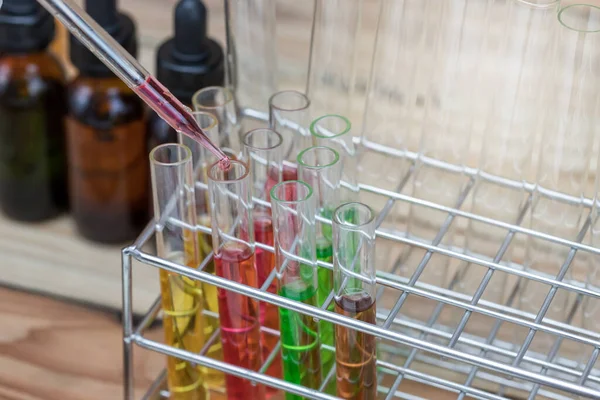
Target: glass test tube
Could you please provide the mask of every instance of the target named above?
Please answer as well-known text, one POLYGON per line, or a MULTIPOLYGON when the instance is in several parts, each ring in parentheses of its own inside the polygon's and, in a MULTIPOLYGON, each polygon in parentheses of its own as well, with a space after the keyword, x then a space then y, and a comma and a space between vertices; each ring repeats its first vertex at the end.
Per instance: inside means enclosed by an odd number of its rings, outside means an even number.
POLYGON ((348 202, 357 200, 359 191, 359 187, 357 178, 358 166, 358 147, 354 141, 351 122, 346 117, 331 114, 322 116, 313 121, 310 127, 311 134, 315 138, 317 145, 330 147, 336 150, 340 157, 342 173, 342 180, 347 186, 342 189, 341 200, 348 202))
POLYGON ((355 100, 357 70, 360 62, 363 61, 370 64, 370 59, 358 57, 358 51, 361 47, 357 45, 358 36, 361 31, 361 13, 363 6, 363 0, 316 0, 313 22, 309 71, 307 86, 307 94, 313 103, 312 107, 321 115, 325 113, 338 113, 344 115, 358 115, 363 112, 362 103, 355 100))
MULTIPOLYGON (((430 5, 428 0, 381 0, 372 64, 367 92, 367 101, 362 132, 366 140, 402 151, 418 152, 426 97, 431 80, 432 59, 435 48, 434 31, 439 28, 440 12, 430 5)), ((383 155, 375 152, 366 152, 361 160, 361 180, 382 188, 395 191, 411 163, 409 159, 383 155), (384 164, 395 173, 391 174, 382 174, 378 166, 384 164)), ((386 200, 381 199, 382 204, 375 208, 383 207, 386 200)))
MULTIPOLYGON (((565 5, 569 1, 562 1, 555 17, 552 51, 542 96, 546 100, 536 188, 533 193, 533 206, 530 219, 532 229, 572 240, 576 239, 586 216, 583 205, 587 183, 593 138, 598 136, 599 122, 597 115, 598 99, 597 85, 599 78, 596 66, 599 54, 598 47, 600 43, 600 9, 592 5, 580 4, 565 5), (565 201, 552 193, 571 195, 572 201, 565 201)), ((529 271, 557 276, 568 255, 570 248, 529 236, 526 249, 525 266, 529 271)), ((522 310, 536 314, 548 294, 550 287, 529 280, 521 281, 520 306, 522 310)), ((558 321, 564 321, 570 307, 569 293, 559 288, 545 317, 558 321)), ((541 346, 547 346, 547 342, 554 339, 548 335, 536 334, 536 342, 541 346), (548 338, 545 343, 538 338, 548 338)), ((570 277, 570 273, 579 268, 576 259, 570 267, 566 277, 570 277)), ((541 350, 545 347, 536 348, 532 346, 533 350, 541 350)))
POLYGON ((284 166, 282 180, 297 180, 296 158, 299 152, 303 149, 312 146, 312 140, 309 131, 310 118, 309 111, 310 101, 305 95, 299 92, 291 90, 274 93, 269 100, 269 127, 281 134, 283 141, 283 154, 284 166))
MULTIPOLYGON (((254 260, 255 254, 254 232, 251 213, 252 205, 249 174, 249 170, 246 164, 236 160, 231 160, 231 168, 223 171, 217 163, 211 166, 209 172, 209 184, 213 247, 216 274, 221 277, 256 288, 258 287, 258 278, 254 260)), ((234 365, 256 371, 260 368, 262 361, 260 345, 259 302, 246 296, 219 288, 217 293, 224 361, 234 365)), ((265 399, 265 386, 254 384, 247 380, 230 375, 225 376, 228 399, 265 399)))
MULTIPOLYGON (((195 232, 171 221, 183 222, 188 226, 194 226, 196 222, 194 187, 192 172, 192 158, 190 150, 186 147, 178 144, 166 144, 154 148, 150 154, 150 159, 156 231, 157 256, 194 268, 199 265, 198 248, 195 232)), ((165 344, 195 353, 200 351, 204 343, 203 324, 203 293, 200 283, 182 276, 160 269, 160 281, 165 339, 165 344)), ((171 357, 167 357, 167 377, 169 390, 173 399, 184 400, 204 400, 206 395, 201 373, 198 367, 186 361, 171 357)))
POLYGON ((219 140, 213 143, 217 144, 222 148, 230 148, 236 155, 241 151, 240 140, 240 133, 241 123, 237 113, 238 111, 233 92, 229 89, 223 87, 213 86, 204 88, 198 91, 193 95, 192 100, 194 110, 208 112, 216 116, 218 123, 219 140))
MULTIPOLYGON (((308 184, 298 181, 284 181, 273 187, 271 193, 276 263, 279 282, 278 291, 280 296, 313 306, 317 306, 317 280, 315 242, 315 198, 311 188, 308 184)), ((321 382, 321 366, 319 328, 317 321, 311 316, 280 307, 281 344, 284 380, 313 389, 319 389, 321 382)), ((303 397, 293 394, 286 394, 286 400, 299 400, 303 397)))
MULTIPOLYGON (((270 129, 260 128, 247 132, 243 137, 243 160, 248 163, 252 185, 252 191, 254 198, 270 203, 270 189, 281 180, 282 160, 282 136, 270 129)), ((253 211, 253 218, 255 238, 257 242, 272 246, 274 245, 273 234, 273 227, 270 207, 260 203, 255 203, 253 211)), ((258 284, 261 288, 275 267, 275 257, 273 253, 259 248, 256 252, 255 260, 258 277, 258 284)), ((260 306, 260 322, 262 326, 279 331, 279 312, 277 306, 262 302, 260 306)), ((279 337, 261 330, 261 344, 264 361, 267 358, 279 341, 279 337)), ((270 365, 267 372, 270 376, 281 377, 281 359, 279 355, 270 365)), ((277 294, 277 282, 275 278, 270 285, 267 291, 277 294)))
MULTIPOLYGON (((599 157, 596 171, 594 200, 592 206, 589 245, 600 249, 600 159, 599 157)), ((600 333, 600 299, 594 298, 590 296, 585 296, 582 306, 583 311, 581 321, 581 326, 585 329, 596 333, 600 333)), ((593 290, 600 293, 600 256, 593 254, 587 254, 587 267, 585 284, 586 289, 593 290)), ((582 367, 586 365, 591 355, 593 349, 587 346, 582 346, 579 362, 580 360, 582 367)), ((594 368, 600 367, 600 362, 596 361, 594 368)))
MULTIPOLYGON (((299 179, 312 186, 317 205, 316 210, 319 215, 332 220, 334 210, 339 206, 339 191, 342 172, 340 158, 338 154, 334 149, 323 146, 316 146, 304 150, 298 156, 298 171, 299 179)), ((316 252, 317 260, 329 263, 333 263, 332 230, 331 225, 318 223, 316 229, 316 252)), ((317 295, 318 305, 322 306, 333 289, 333 271, 326 268, 318 267, 318 286, 317 295)), ((334 347, 334 324, 321 320, 319 324, 322 343, 334 347)), ((335 354, 328 350, 322 350, 321 355, 323 367, 324 378, 334 366, 335 354)), ((335 380, 331 379, 325 391, 330 394, 335 394, 335 380)), ((332 300, 327 309, 334 312, 335 305, 332 300)))
MULTIPOLYGON (((524 183, 534 179, 533 160, 534 145, 543 115, 539 98, 545 84, 545 78, 540 65, 549 65, 548 58, 551 54, 552 32, 556 23, 557 1, 535 4, 524 1, 514 1, 505 17, 512 26, 503 34, 507 45, 498 50, 496 46, 484 50, 484 59, 500 68, 502 73, 497 73, 497 69, 487 67, 479 76, 484 85, 481 94, 490 98, 479 160, 478 182, 472 198, 471 213, 510 223, 523 223, 518 221, 520 212, 525 205, 528 195, 524 183), (502 179, 509 179, 517 184, 511 186, 500 183, 502 179)), ((493 260, 507 234, 505 229, 495 228, 491 225, 469 220, 465 249, 493 260)), ((461 273, 460 290, 467 293, 474 293, 488 268, 468 264, 461 273)), ((505 293, 507 274, 495 272, 482 297, 486 300, 502 304, 505 293)), ((500 262, 512 262, 513 246, 509 246, 500 262)), ((521 238, 517 236, 515 242, 521 238)))
MULTIPOLYGON (((218 161, 216 157, 197 142, 188 136, 178 132, 179 143, 189 148, 192 155, 192 164, 194 185, 196 217, 197 225, 210 226, 210 215, 208 190, 197 183, 208 184, 207 176, 209 166, 218 161)), ((215 116, 206 112, 193 112, 192 114, 211 142, 218 137, 218 122, 215 116)), ((224 372, 200 366, 205 382, 205 387, 212 390, 220 390, 224 384, 224 372)), ((218 315, 217 287, 201 281, 205 309, 218 315)), ((212 250, 212 235, 198 231, 197 238, 200 263, 212 250)), ((219 327, 219 321, 215 316, 203 315, 205 340, 208 340, 219 327)), ((223 360, 223 355, 220 335, 208 350, 206 356, 218 360, 223 360)), ((215 274, 214 260, 205 265, 204 272, 215 274)))
POLYGON ((225 0, 226 29, 227 41, 227 85, 235 92, 236 100, 240 106, 266 112, 269 97, 277 90, 277 63, 276 0, 225 0))
MULTIPOLYGON (((376 286, 374 262, 375 258, 375 214, 369 207, 361 203, 348 203, 342 205, 335 210, 333 221, 334 277, 335 311, 342 315, 376 325, 376 286)), ((376 338, 349 328, 335 325, 335 339, 337 370, 337 395, 342 398, 367 400, 376 399, 377 391, 376 356, 376 338)))
MULTIPOLYGON (((210 227, 210 219, 209 194, 208 189, 198 183, 208 185, 208 170, 213 163, 217 161, 217 158, 196 141, 181 133, 178 133, 178 137, 179 143, 188 147, 192 151, 193 166, 195 181, 195 193, 198 224, 205 226, 210 227)), ((215 116, 211 113, 203 111, 197 111, 191 113, 211 141, 218 144, 219 132, 219 126, 218 121, 215 116)), ((204 257, 212 250, 211 238, 199 242, 200 248, 202 252, 201 256, 204 257)), ((229 158, 234 160, 238 158, 238 154, 233 152, 233 150, 228 148, 220 148, 229 158)), ((199 233, 199 237, 206 234, 199 233)))

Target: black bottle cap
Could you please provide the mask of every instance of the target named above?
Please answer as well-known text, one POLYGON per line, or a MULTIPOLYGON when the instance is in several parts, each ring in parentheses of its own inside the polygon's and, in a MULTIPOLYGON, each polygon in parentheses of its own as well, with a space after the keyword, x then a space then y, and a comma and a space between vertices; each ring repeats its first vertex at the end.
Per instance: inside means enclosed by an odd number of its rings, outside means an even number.
POLYGON ((37 0, 5 0, 0 10, 0 51, 12 53, 31 52, 44 50, 50 44, 54 37, 55 30, 54 19, 46 10, 37 3, 37 0))
MULTIPOLYGON (((87 13, 101 26, 122 46, 133 56, 137 57, 137 42, 135 25, 133 21, 129 16, 118 12, 117 7, 117 0, 85 0, 85 7, 87 13)), ((104 77, 113 76, 113 73, 92 53, 76 38, 71 35, 70 40, 70 58, 75 67, 84 75, 94 77, 104 77)))
POLYGON ((171 91, 178 99, 187 104, 191 104, 191 98, 197 90, 207 86, 222 86, 224 82, 224 52, 218 43, 211 39, 206 37, 207 29, 207 11, 205 5, 199 0, 180 0, 175 9, 174 17, 175 21, 175 36, 161 44, 157 53, 157 79, 171 91))

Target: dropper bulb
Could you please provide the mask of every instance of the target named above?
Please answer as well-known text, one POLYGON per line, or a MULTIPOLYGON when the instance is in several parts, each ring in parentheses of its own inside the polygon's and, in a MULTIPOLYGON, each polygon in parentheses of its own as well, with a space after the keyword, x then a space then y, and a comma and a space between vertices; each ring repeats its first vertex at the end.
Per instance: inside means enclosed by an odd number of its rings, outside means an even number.
MULTIPOLYGON (((26 15, 30 14, 35 11, 37 7, 39 7, 36 0, 4 0, 3 11, 8 12, 19 15, 26 15)), ((2 4, 1 0, 0 4, 2 4)))
POLYGON ((174 15, 175 21, 175 30, 173 54, 177 59, 188 61, 200 61, 205 57, 207 51, 205 41, 207 33, 207 10, 204 4, 199 0, 181 0, 176 6, 174 15))
POLYGON ((85 8, 89 15, 93 17, 96 22, 106 30, 111 33, 118 27, 118 15, 117 0, 85 0, 85 8))

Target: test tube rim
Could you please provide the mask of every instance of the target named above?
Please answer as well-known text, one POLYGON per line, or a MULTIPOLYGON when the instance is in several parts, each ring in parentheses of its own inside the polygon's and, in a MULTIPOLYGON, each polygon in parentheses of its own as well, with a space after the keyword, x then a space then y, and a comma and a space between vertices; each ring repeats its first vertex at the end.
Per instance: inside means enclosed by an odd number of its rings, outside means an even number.
POLYGON ((319 170, 330 167, 334 165, 339 162, 340 158, 339 153, 334 149, 330 147, 326 146, 312 146, 303 150, 298 154, 297 159, 298 164, 302 166, 303 168, 315 170, 319 170), (317 149, 321 150, 322 149, 332 152, 334 155, 334 159, 330 163, 319 165, 311 165, 306 163, 303 159, 303 157, 307 152, 317 150, 317 149))
POLYGON ((560 8, 557 15, 557 18, 561 25, 570 30, 581 33, 596 33, 600 32, 600 24, 597 25, 597 29, 589 30, 584 30, 575 28, 564 22, 563 17, 562 18, 564 12, 570 10, 581 7, 587 7, 594 10, 598 13, 600 13, 600 7, 595 5, 579 3, 573 3, 575 4, 570 4, 560 8))
POLYGON ((326 114, 316 119, 311 123, 310 127, 310 131, 312 135, 318 138, 325 139, 330 139, 339 137, 349 132, 350 132, 352 124, 349 119, 344 116, 337 114, 326 114), (337 118, 345 122, 346 128, 342 131, 331 136, 327 135, 323 135, 317 132, 315 128, 318 123, 322 120, 327 118, 337 118))
POLYGON ((311 103, 309 98, 303 93, 299 91, 295 90, 283 90, 277 92, 270 96, 269 100, 269 104, 270 108, 285 112, 292 112, 296 111, 305 110, 309 108, 311 103), (305 100, 305 105, 300 107, 292 108, 282 107, 277 105, 274 101, 278 96, 284 95, 285 94, 291 94, 298 95, 305 100))
POLYGON ((552 8, 552 7, 557 5, 561 1, 559 0, 545 0, 548 2, 536 2, 536 0, 517 0, 518 3, 537 9, 547 9, 552 8))
POLYGON ((209 130, 213 129, 218 126, 218 120, 215 116, 214 114, 205 111, 199 110, 201 111, 192 111, 191 113, 192 115, 196 120, 200 126, 200 128, 205 130, 209 130), (207 126, 202 126, 196 117, 198 115, 204 115, 211 118, 212 122, 211 125, 207 126))
POLYGON ((364 203, 358 202, 350 202, 339 205, 335 210, 333 214, 333 219, 334 225, 337 225, 341 227, 345 230, 360 231, 367 227, 374 222, 376 217, 375 213, 371 207, 364 203), (369 213, 369 217, 366 221, 359 224, 350 224, 345 220, 340 218, 339 214, 344 208, 353 207, 358 207, 365 209, 369 213))
POLYGON ((249 174, 249 169, 247 164, 243 161, 230 159, 230 165, 227 171, 231 170, 235 166, 233 165, 238 165, 242 167, 244 172, 238 177, 234 179, 225 179, 215 178, 214 171, 216 167, 218 171, 223 171, 220 165, 220 161, 215 162, 210 166, 208 176, 209 180, 218 183, 232 183, 239 182, 245 179, 249 174))
POLYGON ((248 148, 254 150, 261 151, 265 151, 275 149, 283 143, 283 137, 276 131, 272 129, 268 128, 260 127, 262 128, 256 128, 249 131, 244 134, 242 138, 243 145, 248 148), (246 138, 259 131, 266 131, 275 134, 277 139, 277 143, 271 146, 265 147, 256 146, 248 144, 246 138))
POLYGON ((232 102, 234 98, 233 92, 229 88, 220 86, 209 86, 198 90, 194 93, 192 97, 192 101, 194 108, 209 109, 217 109, 222 107, 232 102), (210 105, 204 105, 197 101, 199 95, 212 91, 220 91, 225 94, 223 102, 218 104, 210 105))
POLYGON ((278 184, 274 185, 270 192, 271 198, 280 204, 300 204, 304 202, 309 200, 313 195, 313 190, 311 186, 304 181, 296 180, 289 180, 287 181, 279 182, 278 184), (302 199, 290 200, 284 200, 279 198, 276 194, 276 189, 291 184, 299 184, 305 187, 308 191, 306 195, 302 199))
POLYGON ((179 166, 191 161, 192 159, 192 153, 188 146, 178 143, 167 143, 156 146, 152 149, 149 155, 150 162, 155 165, 166 166, 179 166), (176 148, 180 151, 183 151, 185 155, 179 160, 175 162, 166 162, 160 161, 154 156, 158 151, 162 150, 167 147, 171 147, 176 148))

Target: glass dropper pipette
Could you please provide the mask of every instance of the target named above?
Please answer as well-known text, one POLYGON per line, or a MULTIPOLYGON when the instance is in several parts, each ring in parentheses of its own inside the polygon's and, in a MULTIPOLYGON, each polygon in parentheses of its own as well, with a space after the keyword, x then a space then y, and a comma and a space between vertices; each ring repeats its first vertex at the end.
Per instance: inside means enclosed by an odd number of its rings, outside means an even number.
POLYGON ((159 82, 132 56, 84 11, 70 0, 39 0, 37 1, 62 23, 70 32, 108 67, 163 119, 173 128, 191 137, 209 150, 219 159, 223 168, 229 168, 229 158, 207 138, 195 119, 183 104, 159 82))

